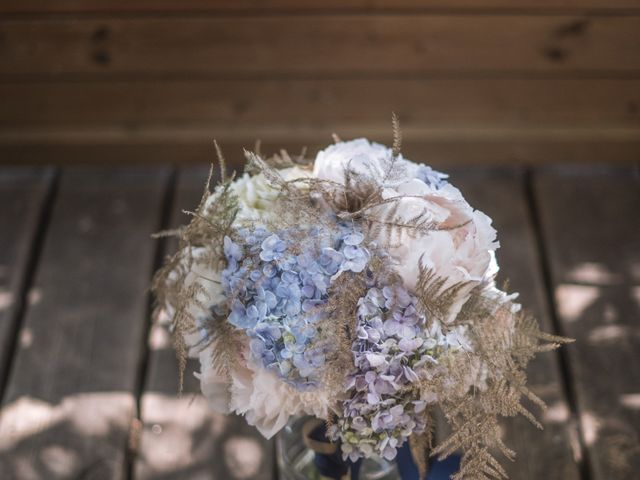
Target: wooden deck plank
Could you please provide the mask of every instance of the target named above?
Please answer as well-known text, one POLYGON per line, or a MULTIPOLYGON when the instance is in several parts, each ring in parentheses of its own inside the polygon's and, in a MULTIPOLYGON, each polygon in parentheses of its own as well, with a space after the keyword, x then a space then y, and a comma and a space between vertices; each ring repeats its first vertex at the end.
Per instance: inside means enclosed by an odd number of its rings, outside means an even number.
MULTIPOLYGON (((272 478, 274 456, 273 441, 267 441, 241 417, 220 415, 213 412, 200 392, 199 381, 191 373, 200 369, 197 360, 189 361, 185 377, 184 394, 178 399, 178 364, 166 327, 156 324, 152 328, 149 340, 150 351, 148 372, 145 389, 141 401, 141 409, 143 428, 138 456, 135 466, 135 479, 140 480, 180 479, 223 480, 246 479, 267 480, 272 478)), ((172 223, 175 227, 190 220, 181 211, 195 209, 200 199, 208 173, 207 168, 181 169, 178 182, 172 223)), ((172 252, 177 246, 171 241, 168 250, 172 252)))
POLYGON ((30 265, 33 245, 36 239, 45 198, 53 180, 52 170, 21 168, 19 169, 5 169, 0 172, 0 345, 0 393, 4 388, 4 383, 8 375, 15 335, 25 288, 30 265))
MULTIPOLYGON (((510 291, 520 292, 520 300, 524 307, 536 315, 545 331, 553 331, 546 302, 538 253, 527 204, 522 171, 506 169, 495 170, 475 169, 471 171, 454 170, 450 180, 461 190, 471 205, 493 218, 501 246, 496 254, 501 268, 498 278, 499 284, 509 279, 510 291)), ((545 401, 549 408, 543 413, 531 405, 532 411, 536 413, 544 427, 544 431, 540 432, 523 417, 504 420, 505 442, 517 452, 516 462, 506 464, 511 480, 548 479, 579 479, 579 470, 575 458, 579 456, 579 451, 574 451, 575 426, 571 424, 569 408, 563 393, 557 355, 553 353, 540 354, 528 367, 529 383, 533 391, 545 401)))
POLYGON ((125 471, 125 455, 131 422, 135 413, 134 391, 145 324, 147 301, 146 292, 152 268, 153 244, 150 235, 157 227, 166 175, 161 169, 143 171, 100 169, 74 169, 63 173, 49 231, 30 296, 31 303, 24 319, 0 419, 0 478, 53 479, 86 478, 121 479, 125 471))
POLYGON ((620 479, 637 479, 640 471, 640 371, 637 366, 640 349, 640 225, 637 218, 640 207, 640 177, 630 168, 611 172, 596 170, 590 173, 583 170, 542 172, 535 180, 535 190, 548 256, 558 315, 563 332, 577 341, 566 349, 581 423, 583 441, 586 445, 593 480, 620 479))
POLYGON ((375 75, 426 74, 484 74, 488 72, 580 74, 598 72, 619 75, 637 75, 640 70, 640 15, 525 15, 503 14, 468 15, 434 14, 339 15, 279 16, 264 15, 220 17, 196 15, 175 17, 91 18, 16 19, 4 20, 1 25, 0 74, 7 80, 16 76, 76 76, 89 75, 101 77, 154 75, 209 76, 298 74, 319 78, 346 74, 375 75))
POLYGON ((171 0, 5 0, 0 5, 0 12, 7 13, 78 13, 101 12, 111 13, 150 12, 190 12, 261 11, 274 12, 307 11, 311 12, 322 11, 358 10, 372 12, 439 9, 452 10, 499 10, 504 9, 508 11, 521 10, 544 10, 600 9, 609 11, 619 9, 629 9, 640 8, 640 2, 636 0, 374 0, 324 0, 320 1, 280 0, 215 0, 183 0, 179 2, 171 0))

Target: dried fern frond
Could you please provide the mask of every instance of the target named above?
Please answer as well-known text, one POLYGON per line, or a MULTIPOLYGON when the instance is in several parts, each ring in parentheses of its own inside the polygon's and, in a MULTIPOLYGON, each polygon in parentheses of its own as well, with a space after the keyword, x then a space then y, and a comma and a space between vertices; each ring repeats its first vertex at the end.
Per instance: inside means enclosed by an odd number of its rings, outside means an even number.
MULTIPOLYGON (((221 182, 212 197, 211 184, 213 173, 212 166, 199 204, 194 212, 187 212, 193 217, 187 226, 160 234, 178 238, 178 250, 166 260, 164 266, 155 274, 152 284, 152 290, 155 296, 155 312, 166 309, 172 314, 172 325, 173 341, 179 363, 180 391, 182 391, 183 379, 190 347, 185 340, 196 331, 197 318, 193 312, 207 312, 209 296, 201 279, 193 278, 194 265, 199 265, 214 271, 219 271, 224 265, 223 242, 224 236, 233 234, 232 224, 238 212, 238 201, 229 188, 233 178, 226 175, 225 161, 219 146, 215 143, 219 161, 221 182), (192 253, 199 248, 206 253, 196 256, 192 253)), ((211 317, 206 327, 211 329, 210 342, 235 345, 225 321, 211 317)), ((208 345, 194 345, 202 350, 208 345)))
POLYGON ((392 113, 392 126, 393 136, 392 153, 394 157, 398 157, 400 155, 402 142, 402 133, 400 127, 399 119, 395 113, 392 113))
POLYGON ((228 323, 225 318, 220 318, 213 322, 214 327, 211 330, 209 336, 212 340, 211 341, 212 350, 211 359, 212 364, 217 374, 231 381, 231 374, 235 368, 237 368, 236 362, 239 354, 243 349, 243 345, 245 334, 228 323))
POLYGON ((365 295, 367 288, 364 275, 351 272, 345 272, 332 283, 328 302, 319 308, 323 316, 317 325, 318 337, 316 341, 317 345, 327 345, 327 358, 322 380, 332 404, 342 398, 345 392, 345 375, 354 369, 352 346, 356 338, 357 319, 356 310, 359 299, 365 295))
POLYGON ((443 361, 441 366, 430 377, 422 380, 422 389, 425 394, 436 394, 445 417, 452 428, 452 435, 434 449, 434 454, 444 457, 460 449, 463 453, 461 469, 454 478, 501 479, 507 478, 505 470, 491 452, 497 450, 510 460, 516 454, 501 441, 498 418, 522 415, 538 428, 543 428, 533 414, 521 403, 524 396, 542 409, 545 403, 527 387, 525 369, 529 360, 538 352, 552 349, 571 340, 541 332, 537 323, 530 315, 516 310, 510 297, 494 290, 490 281, 476 285, 466 292, 464 282, 447 286, 447 279, 439 277, 432 271, 421 267, 416 291, 422 309, 427 315, 437 319, 445 318, 462 291, 466 296, 466 300, 453 325, 465 325, 473 345, 473 351, 459 353, 443 361))
MULTIPOLYGON (((214 144, 219 164, 220 176, 222 182, 224 183, 226 180, 226 161, 221 149, 219 145, 215 139, 214 144)), ((207 181, 207 191, 211 180, 212 169, 210 169, 209 179, 207 181)))
POLYGON ((469 288, 470 282, 461 282, 446 286, 450 281, 444 277, 438 277, 434 271, 424 266, 423 261, 421 256, 419 263, 419 272, 417 285, 415 290, 421 307, 429 318, 434 318, 442 322, 446 318, 452 306, 458 299, 462 291, 469 288))
POLYGON ((427 409, 425 412, 425 416, 427 420, 426 424, 427 426, 424 432, 418 434, 414 433, 409 438, 409 445, 412 457, 417 467, 420 480, 424 480, 427 478, 428 470, 428 460, 432 448, 435 425, 430 411, 427 409))
POLYGON ((264 165, 276 170, 294 167, 299 167, 305 169, 309 169, 313 167, 313 159, 307 157, 307 148, 304 146, 299 154, 291 156, 287 150, 283 149, 268 157, 263 156, 260 150, 261 144, 257 141, 253 151, 244 150, 244 152, 247 163, 245 167, 245 172, 253 175, 263 173, 264 165), (254 161, 254 157, 260 159, 263 163, 258 163, 254 161))

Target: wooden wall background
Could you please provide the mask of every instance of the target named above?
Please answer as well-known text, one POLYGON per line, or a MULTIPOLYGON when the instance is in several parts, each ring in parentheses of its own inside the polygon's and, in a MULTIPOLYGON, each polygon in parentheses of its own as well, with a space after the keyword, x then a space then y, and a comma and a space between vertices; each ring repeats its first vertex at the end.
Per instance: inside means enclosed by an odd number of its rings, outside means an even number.
POLYGON ((382 141, 389 141, 391 111, 398 113, 403 127, 405 153, 432 163, 604 161, 622 162, 640 159, 640 0, 96 0, 1 0, 0 11, 0 162, 207 162, 213 157, 212 138, 218 138, 230 158, 239 158, 240 149, 262 139, 264 152, 283 146, 295 150, 307 144, 312 150, 330 141, 332 131, 344 138, 366 135, 382 141))

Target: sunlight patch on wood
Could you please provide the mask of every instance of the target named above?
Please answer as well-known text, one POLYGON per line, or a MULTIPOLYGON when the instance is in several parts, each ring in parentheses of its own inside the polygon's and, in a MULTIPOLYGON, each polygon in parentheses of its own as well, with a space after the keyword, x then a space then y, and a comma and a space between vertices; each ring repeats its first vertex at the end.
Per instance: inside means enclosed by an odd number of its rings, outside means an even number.
POLYGON ((596 415, 591 412, 585 412, 580 416, 581 422, 583 435, 586 446, 592 446, 596 443, 601 425, 600 419, 596 417, 596 415))
POLYGON ((154 351, 159 350, 166 350, 172 348, 171 340, 171 336, 167 328, 163 326, 158 324, 152 325, 149 337, 149 348, 154 351))
POLYGON ((625 407, 634 410, 640 410, 640 393, 631 393, 629 394, 625 394, 621 395, 620 399, 620 403, 625 407))
POLYGON ((614 344, 624 339, 627 335, 631 334, 631 329, 626 326, 612 324, 610 325, 604 325, 593 329, 589 334, 588 339, 589 343, 593 345, 614 344))
POLYGON ((22 348, 29 348, 32 346, 33 342, 33 332, 31 328, 27 327, 25 327, 20 331, 19 340, 21 349, 22 348))
POLYGON ((12 305, 14 300, 14 296, 12 293, 5 290, 0 290, 0 312, 1 312, 7 309, 12 305))
POLYGON ((52 472, 61 477, 68 475, 76 470, 80 460, 78 454, 70 449, 62 446, 52 445, 47 447, 42 451, 41 458, 42 460, 52 472))
POLYGON ((543 419, 545 423, 564 423, 568 421, 570 416, 568 407, 566 403, 559 401, 548 406, 548 407, 543 413, 543 419))
POLYGON ((146 393, 142 400, 142 411, 145 422, 141 442, 141 461, 144 465, 142 469, 164 475, 197 464, 215 451, 215 443, 224 432, 229 418, 211 412, 205 399, 201 395, 180 397, 156 393, 146 393))
POLYGON ((584 283, 596 285, 609 285, 622 281, 621 275, 612 272, 608 270, 607 266, 599 263, 589 262, 585 262, 576 266, 566 274, 566 278, 570 281, 578 283, 584 283))
POLYGON ((572 285, 564 284, 557 287, 555 293, 557 304, 561 315, 566 321, 571 322, 577 321, 584 311, 589 307, 599 298, 600 294, 599 287, 594 286, 572 285))
POLYGON ((61 423, 68 423, 73 431, 82 436, 107 436, 112 428, 124 429, 128 428, 127 419, 132 413, 134 406, 134 399, 131 394, 120 392, 102 392, 98 393, 85 393, 67 396, 58 404, 51 404, 45 401, 27 396, 21 397, 4 407, 0 421, 0 451, 10 450, 28 437, 36 435, 61 423))
POLYGON ((261 446, 255 438, 237 436, 233 437, 226 441, 224 447, 225 457, 225 461, 230 471, 234 472, 235 477, 239 479, 247 479, 255 477, 258 473, 263 462, 263 451, 261 446))
POLYGON ((28 301, 28 305, 30 306, 34 306, 40 303, 42 299, 42 290, 39 288, 34 288, 29 291, 27 299, 28 301))

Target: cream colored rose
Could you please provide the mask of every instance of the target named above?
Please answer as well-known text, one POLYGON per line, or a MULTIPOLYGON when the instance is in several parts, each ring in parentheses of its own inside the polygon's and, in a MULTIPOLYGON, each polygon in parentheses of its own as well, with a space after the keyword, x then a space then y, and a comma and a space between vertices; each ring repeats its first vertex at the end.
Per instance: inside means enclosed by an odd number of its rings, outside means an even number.
POLYGON ((491 219, 468 204, 458 189, 452 185, 441 182, 442 176, 400 157, 397 161, 400 173, 386 179, 387 166, 392 154, 391 149, 360 139, 333 145, 318 153, 314 167, 314 175, 319 178, 343 184, 346 169, 379 181, 383 188, 383 198, 390 202, 367 210, 366 215, 381 222, 389 222, 389 215, 393 213, 393 222, 399 225, 415 223, 417 217, 433 225, 433 229, 427 232, 418 232, 409 228, 381 229, 373 240, 388 251, 394 261, 396 269, 409 289, 415 289, 418 279, 420 261, 424 267, 434 270, 437 275, 447 279, 446 287, 464 281, 470 284, 460 292, 445 321, 452 321, 468 298, 470 290, 481 281, 497 271, 493 252, 498 246, 495 229, 491 225, 491 219))
MULTIPOLYGON (((428 186, 418 180, 411 180, 393 189, 385 189, 385 197, 389 199, 398 198, 399 207, 395 213, 394 221, 410 223, 418 215, 422 215, 425 220, 433 225, 431 230, 424 232, 417 232, 410 229, 396 229, 390 240, 386 231, 381 231, 377 239, 378 243, 385 246, 395 262, 396 269, 409 289, 414 289, 418 280, 420 263, 425 267, 434 271, 437 276, 446 278, 445 288, 460 282, 467 282, 467 286, 460 291, 457 298, 449 312, 445 322, 453 321, 468 298, 473 287, 494 273, 496 269, 493 252, 499 245, 496 239, 496 231, 491 225, 491 219, 482 212, 472 209, 462 196, 459 190, 450 184, 438 189, 428 186)), ((376 209, 376 214, 384 218, 393 207, 393 203, 376 209)))
MULTIPOLYGON (((248 221, 258 221, 267 219, 270 215, 272 211, 272 205, 279 193, 277 189, 273 188, 267 179, 264 174, 260 173, 252 176, 245 173, 231 184, 231 190, 238 198, 240 208, 236 220, 237 223, 248 221)), ((279 170, 280 174, 284 180, 289 181, 301 178, 306 178, 311 176, 311 172, 298 167, 292 167, 279 170)))
POLYGON ((288 385, 270 371, 248 362, 249 368, 238 369, 234 376, 231 390, 232 394, 230 408, 237 413, 244 415, 248 423, 256 427, 264 437, 270 438, 285 426, 290 416, 305 414, 315 416, 319 418, 327 418, 328 414, 329 402, 321 390, 315 390, 311 392, 301 392, 288 385))
POLYGON ((344 185, 345 181, 345 173, 348 169, 352 173, 372 178, 385 186, 393 186, 408 179, 417 178, 430 172, 434 178, 442 178, 446 176, 433 171, 427 167, 407 160, 400 155, 396 159, 394 169, 403 175, 384 179, 388 171, 388 166, 393 154, 392 150, 383 145, 361 138, 345 142, 341 142, 331 145, 318 153, 314 162, 313 176, 318 179, 325 180, 344 185))

